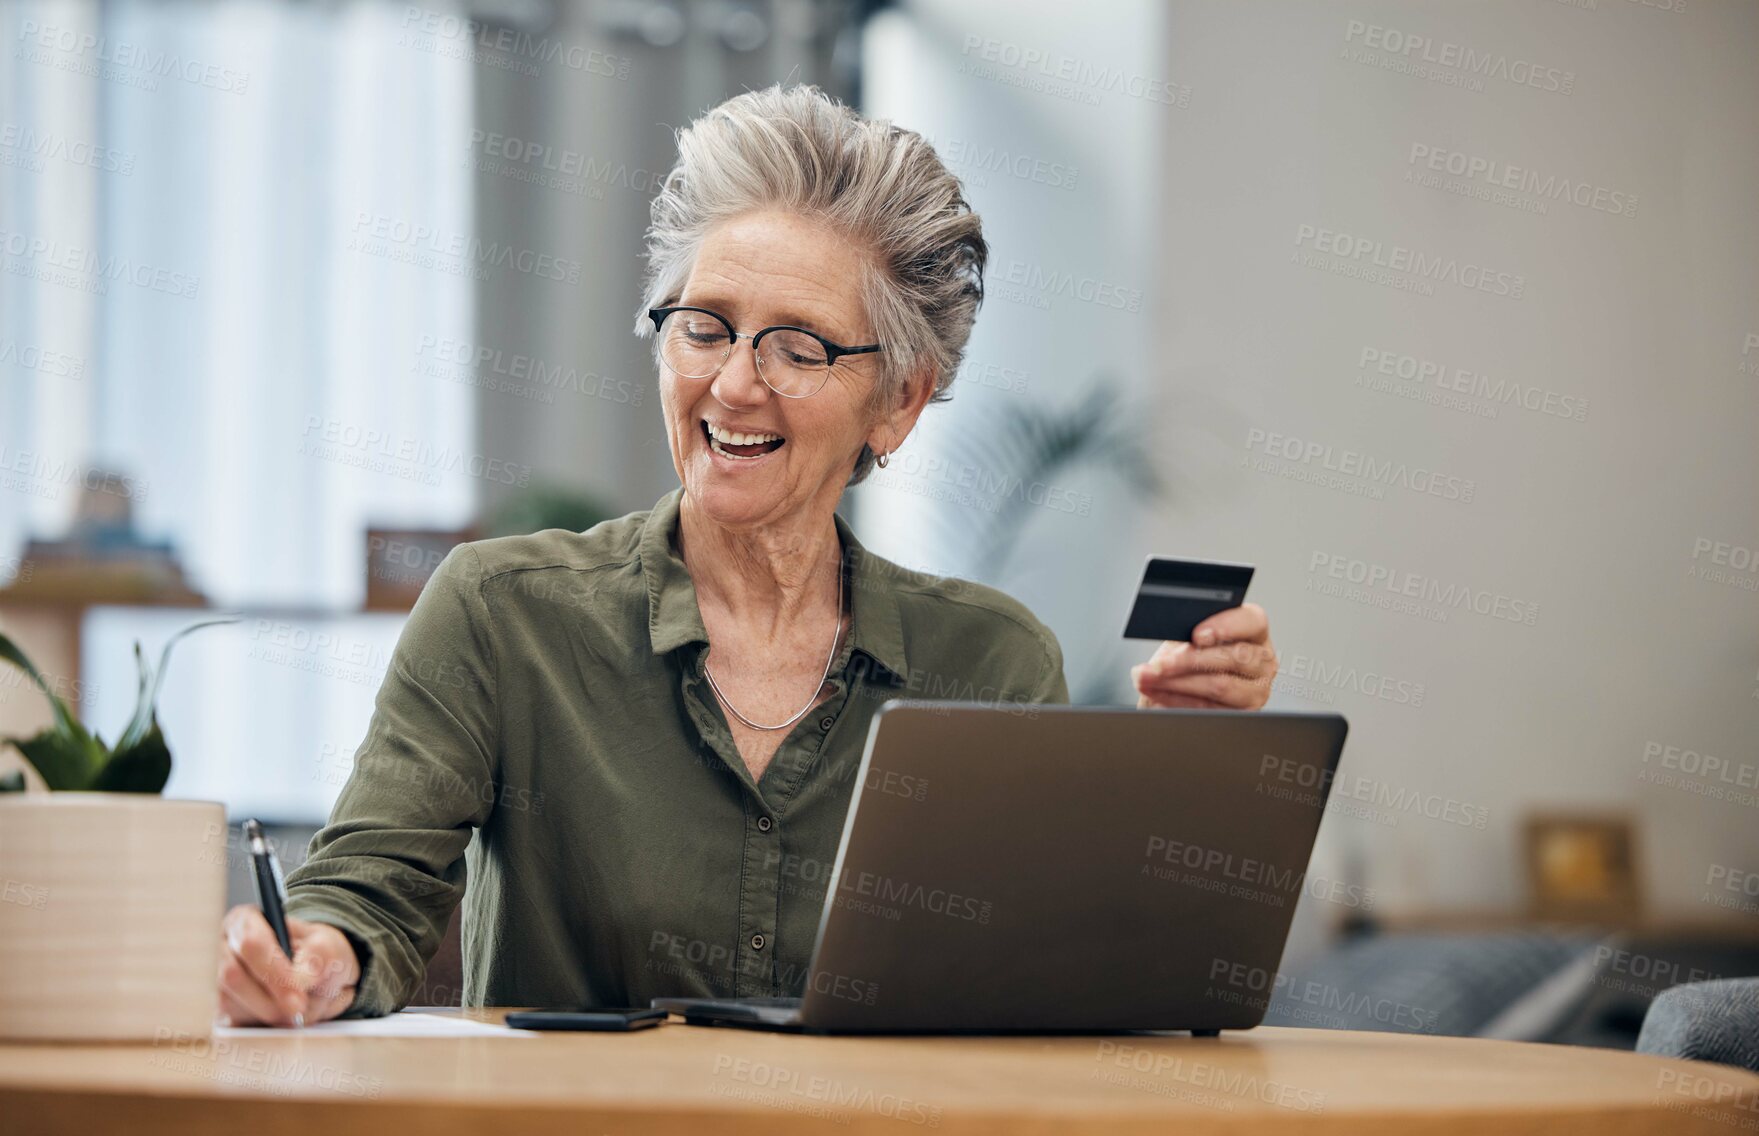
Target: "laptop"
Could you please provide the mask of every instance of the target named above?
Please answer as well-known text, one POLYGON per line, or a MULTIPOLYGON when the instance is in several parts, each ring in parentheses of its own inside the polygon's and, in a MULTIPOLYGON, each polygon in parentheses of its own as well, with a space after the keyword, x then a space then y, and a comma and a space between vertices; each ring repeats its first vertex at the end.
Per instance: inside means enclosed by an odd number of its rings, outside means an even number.
POLYGON ((1261 1022, 1297 902, 1310 885, 1305 875, 1348 726, 1338 714, 984 704, 892 700, 873 718, 801 997, 740 999, 656 998, 651 1002, 696 1024, 826 1033, 1191 1031, 1203 1034, 1252 1028, 1261 1022))

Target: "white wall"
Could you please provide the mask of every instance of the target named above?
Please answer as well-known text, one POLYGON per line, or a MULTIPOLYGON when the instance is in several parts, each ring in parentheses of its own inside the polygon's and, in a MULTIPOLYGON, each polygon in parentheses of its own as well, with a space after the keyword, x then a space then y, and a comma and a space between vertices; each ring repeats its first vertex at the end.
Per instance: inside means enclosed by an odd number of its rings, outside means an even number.
POLYGON ((1520 823, 1529 809, 1603 809, 1637 814, 1641 873, 1655 911, 1700 919, 1726 914, 1707 893, 1759 910, 1755 897, 1705 886, 1714 872, 1759 872, 1759 573, 1738 548, 1759 549, 1759 219, 1759 5, 1708 0, 1542 2, 1306 4, 1187 0, 1171 7, 1167 71, 1193 89, 1189 112, 1166 119, 1154 391, 1181 493, 1139 536, 1146 546, 1233 552, 1260 565, 1252 596, 1268 608, 1285 667, 1277 705, 1335 707, 1353 722, 1345 770, 1385 788, 1482 811, 1484 830, 1378 806, 1370 820, 1335 814, 1327 823, 1323 862, 1359 859, 1385 908, 1498 907, 1523 901, 1520 823), (1532 608, 1532 624, 1452 608, 1444 622, 1378 605, 1320 592, 1332 564, 1376 565, 1532 608), (1437 380, 1388 378, 1360 364, 1367 349, 1440 363, 1449 383, 1519 384, 1540 409, 1473 396, 1447 406, 1437 380), (1346 272, 1410 253, 1490 270, 1490 291, 1433 280, 1427 293, 1346 272), (1441 496, 1357 477, 1320 481, 1351 452, 1441 474, 1441 496), (1670 786, 1644 780, 1648 742, 1720 756, 1732 780, 1686 775, 1670 786), (1437 175, 1469 193, 1431 184, 1424 150, 1462 154, 1470 176, 1437 175), (1380 244, 1378 254, 1349 258, 1321 229, 1380 244), (1459 65, 1468 50, 1496 70, 1475 89, 1459 65), (1543 193, 1547 178, 1588 187, 1578 203, 1543 193), (1269 457, 1274 433, 1298 440, 1301 459, 1269 457), (1362 693, 1367 673, 1393 680, 1383 696, 1362 693), (1346 674, 1297 679, 1318 660, 1346 674), (1401 59, 1392 70, 1355 53, 1401 59))
POLYGON ((991 248, 986 295, 951 402, 931 406, 889 467, 856 491, 858 530, 871 549, 908 566, 985 579, 1021 599, 1059 634, 1075 699, 1116 700, 1129 693, 1128 667, 1153 648, 1119 639, 1129 595, 1143 568, 1132 533, 1141 525, 1142 502, 1104 468, 1088 462, 1030 482, 1014 479, 1011 463, 974 454, 964 442, 995 433, 997 421, 1023 405, 1068 409, 1104 375, 1117 383, 1126 405, 1143 406, 1155 374, 1142 364, 1156 342, 1157 267, 1150 253, 1159 223, 1159 167, 1165 132, 1189 92, 1164 74, 1164 5, 1146 0, 1108 3, 1102 20, 1071 5, 984 0, 904 3, 872 20, 867 30, 864 111, 923 133, 962 181, 991 248), (987 573, 969 555, 972 528, 989 525, 1010 496, 1027 499, 1017 553, 1000 573, 987 573))

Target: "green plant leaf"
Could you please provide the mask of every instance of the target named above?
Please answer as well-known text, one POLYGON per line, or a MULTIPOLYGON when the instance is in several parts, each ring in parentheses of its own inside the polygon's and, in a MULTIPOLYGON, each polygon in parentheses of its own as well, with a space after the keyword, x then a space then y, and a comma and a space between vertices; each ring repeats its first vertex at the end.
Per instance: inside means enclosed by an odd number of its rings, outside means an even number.
POLYGON ((133 715, 115 745, 118 753, 132 749, 141 744, 151 731, 156 732, 156 703, 160 686, 173 648, 178 641, 192 632, 205 627, 239 622, 239 616, 225 616, 195 622, 176 632, 164 645, 157 668, 149 670, 137 641, 135 648, 137 667, 140 673, 140 692, 133 715))
POLYGON ((171 754, 156 721, 154 719, 144 737, 130 746, 118 746, 102 769, 91 787, 94 791, 144 793, 155 794, 162 791, 171 772, 171 754))
POLYGON ((56 727, 78 729, 78 725, 64 703, 53 692, 46 681, 19 647, 5 633, 0 633, 0 657, 23 670, 35 683, 50 702, 55 716, 56 727))
POLYGON ((523 535, 551 528, 580 532, 618 514, 593 495, 554 483, 539 483, 505 498, 489 515, 487 527, 489 536, 523 535))
POLYGON ((88 790, 103 766, 108 754, 101 742, 91 736, 76 722, 69 719, 70 728, 65 729, 58 725, 49 727, 30 738, 7 738, 40 774, 49 789, 60 791, 88 790))
POLYGON ((164 644, 157 669, 148 667, 139 644, 134 645, 140 684, 135 711, 114 748, 108 747, 75 719, 26 656, 10 638, 0 633, 0 658, 26 671, 49 700, 54 712, 54 723, 29 739, 0 739, 15 746, 38 772, 49 789, 59 791, 79 790, 152 793, 161 792, 170 775, 171 755, 156 720, 156 700, 173 645, 190 632, 210 625, 238 622, 238 616, 201 620, 178 631, 164 644))
POLYGON ((86 788, 96 776, 107 756, 105 747, 76 720, 21 649, 6 635, 0 633, 0 658, 22 669, 36 684, 51 704, 55 722, 32 737, 0 739, 15 746, 39 773, 51 790, 77 790, 86 788))

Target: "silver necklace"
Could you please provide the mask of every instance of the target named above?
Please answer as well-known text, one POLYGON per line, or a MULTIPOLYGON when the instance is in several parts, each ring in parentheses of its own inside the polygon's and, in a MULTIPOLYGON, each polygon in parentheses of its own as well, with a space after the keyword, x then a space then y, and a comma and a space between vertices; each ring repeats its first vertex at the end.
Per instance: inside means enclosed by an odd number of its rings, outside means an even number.
POLYGON ((827 680, 836 655, 841 630, 843 587, 843 570, 840 556, 838 571, 838 587, 835 613, 836 617, 832 643, 823 674, 819 682, 815 685, 808 701, 800 710, 783 722, 772 725, 759 724, 748 719, 734 707, 716 683, 705 658, 703 666, 704 674, 710 685, 725 707, 740 721, 750 728, 763 731, 775 731, 791 726, 811 710, 818 700, 818 694, 827 680))

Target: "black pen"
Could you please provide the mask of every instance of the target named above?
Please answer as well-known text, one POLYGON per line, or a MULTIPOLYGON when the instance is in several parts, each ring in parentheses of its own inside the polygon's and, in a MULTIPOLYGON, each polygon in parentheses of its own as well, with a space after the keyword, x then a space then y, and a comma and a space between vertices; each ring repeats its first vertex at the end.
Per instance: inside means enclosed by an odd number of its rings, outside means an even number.
MULTIPOLYGON (((294 954, 286 922, 284 884, 278 860, 265 838, 260 825, 256 819, 247 819, 241 827, 253 861, 253 877, 260 908, 269 923, 284 954, 291 961, 294 954)), ((294 1018, 296 1027, 303 1027, 303 1013, 294 1018)))

